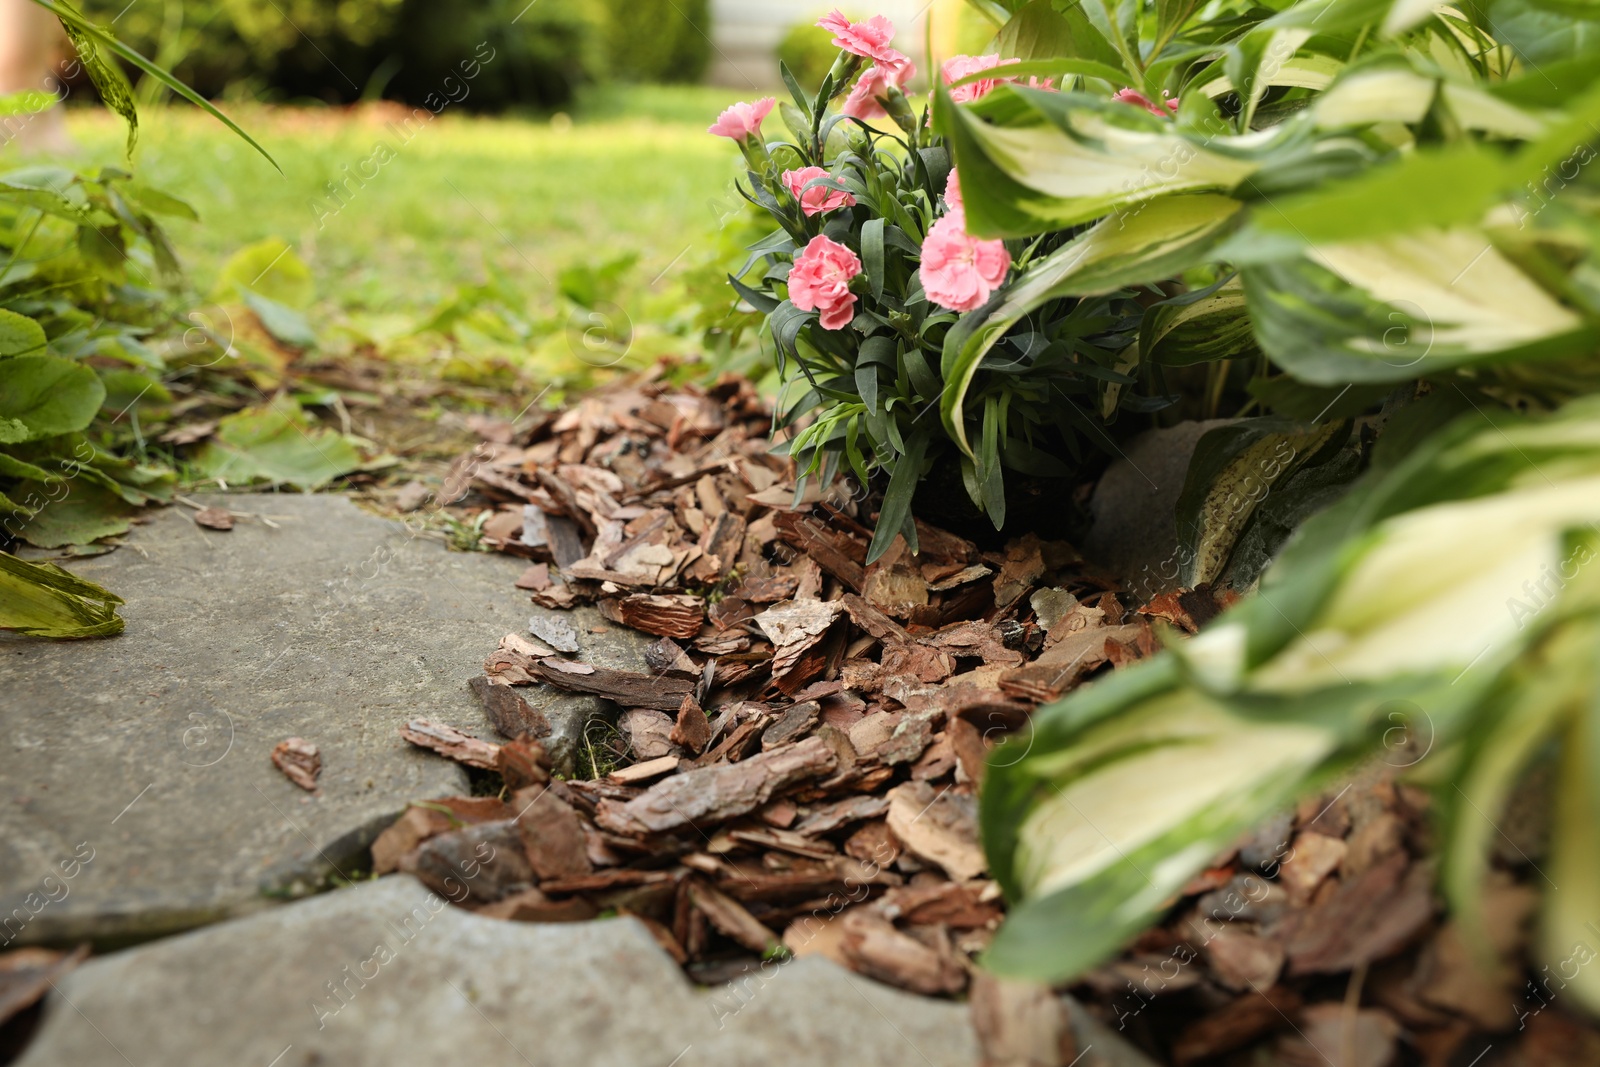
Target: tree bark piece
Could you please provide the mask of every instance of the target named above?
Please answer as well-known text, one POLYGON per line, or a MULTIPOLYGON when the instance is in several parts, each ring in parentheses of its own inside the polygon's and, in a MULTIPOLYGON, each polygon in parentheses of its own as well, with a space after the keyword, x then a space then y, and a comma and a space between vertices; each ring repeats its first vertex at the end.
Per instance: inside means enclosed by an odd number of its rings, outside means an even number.
POLYGON ((624 597, 602 600, 599 605, 601 614, 608 619, 633 629, 659 636, 688 640, 697 636, 704 619, 704 601, 699 597, 682 594, 632 594, 624 597))
POLYGON ((452 727, 422 719, 414 719, 399 729, 400 734, 406 741, 467 765, 490 770, 496 769, 499 745, 470 736, 452 727))
POLYGON ((596 824, 615 832, 636 835, 660 833, 720 823, 756 810, 789 786, 830 773, 838 765, 835 756, 822 739, 813 737, 797 744, 757 755, 736 764, 709 766, 679 774, 650 788, 643 794, 623 804, 601 800, 596 813, 596 824))
POLYGON ((765 954, 779 943, 778 936, 753 916, 743 906, 699 878, 691 877, 688 881, 688 891, 690 900, 718 930, 751 951, 765 954))
POLYGON ((647 708, 676 713, 685 697, 693 693, 695 686, 693 681, 677 677, 646 674, 606 669, 572 661, 552 658, 538 662, 534 667, 534 674, 541 680, 566 690, 601 696, 625 707, 647 708))
POLYGON ((508 738, 530 737, 534 738, 547 737, 551 732, 550 723, 543 713, 534 709, 509 686, 496 684, 484 675, 469 680, 469 687, 482 706, 486 715, 497 732, 508 738))
POLYGON ((320 754, 317 746, 299 737, 292 737, 279 742, 271 753, 272 762, 290 781, 309 792, 318 792, 317 779, 321 770, 320 754))

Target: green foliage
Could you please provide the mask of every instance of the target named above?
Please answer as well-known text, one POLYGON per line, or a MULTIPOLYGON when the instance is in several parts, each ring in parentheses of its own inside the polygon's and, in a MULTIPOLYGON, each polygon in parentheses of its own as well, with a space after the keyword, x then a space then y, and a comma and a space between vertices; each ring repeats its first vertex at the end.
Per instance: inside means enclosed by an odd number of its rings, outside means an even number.
MULTIPOLYGON (((999 529, 1007 518, 1006 474, 1041 479, 1067 479, 1110 440, 1104 426, 1120 410, 1152 410, 1169 401, 1143 392, 1122 358, 1150 304, 1131 287, 1167 276, 1173 252, 1165 229, 1147 241, 1147 222, 1122 229, 1060 230, 1006 245, 1006 254, 1022 271, 985 304, 992 312, 962 316, 928 297, 920 273, 924 244, 937 219, 961 226, 960 210, 946 197, 951 171, 946 146, 897 89, 883 99, 893 120, 872 124, 830 108, 860 66, 855 57, 836 51, 816 93, 807 95, 785 66, 793 103, 782 103, 774 117, 788 128, 788 138, 746 142, 748 197, 780 225, 754 244, 733 285, 747 304, 766 316, 764 330, 782 382, 777 423, 794 429, 785 447, 807 479, 849 471, 863 487, 887 474, 884 500, 868 560, 875 560, 902 534, 917 548, 910 503, 920 478, 936 466, 955 467, 971 501, 999 529), (818 313, 795 306, 790 275, 808 244, 823 238, 847 249, 861 265, 849 288, 855 302, 848 327, 827 329, 818 313), (808 214, 782 175, 811 165, 827 170, 806 188, 847 193, 854 203, 808 214)), ((1214 242, 1227 233, 1234 204, 1196 200, 1174 208, 1195 242, 1214 242)))
POLYGON ((700 77, 710 53, 708 0, 606 0, 605 4, 582 0, 480 0, 450 4, 413 0, 343 0, 335 5, 308 0, 178 0, 126 6, 105 0, 88 0, 86 11, 104 24, 115 17, 118 33, 133 47, 154 56, 204 93, 216 95, 235 88, 260 96, 348 101, 380 95, 427 107, 430 95, 473 109, 514 105, 553 107, 569 105, 578 86, 614 75, 627 80, 688 82, 700 77), (463 62, 478 72, 463 79, 463 62), (470 79, 470 95, 459 90, 470 79))
POLYGON ((626 80, 668 83, 697 81, 703 73, 712 53, 710 0, 606 0, 605 48, 608 75, 626 80))
MULTIPOLYGON (((1248 391, 1280 417, 1232 424, 1202 439, 1178 508, 1189 582, 1218 580, 1265 496, 1292 513, 1297 482, 1329 507, 1303 522, 1248 597, 1194 639, 1045 708, 991 759, 981 817, 992 868, 1016 906, 987 959, 994 969, 1059 982, 1117 950, 1239 833, 1326 779, 1414 734, 1441 786, 1443 887, 1465 931, 1485 938, 1480 894, 1497 816, 1526 770, 1560 749, 1541 953, 1552 965, 1571 954, 1600 883, 1594 836, 1600 585, 1595 573, 1600 403, 1592 359, 1600 338, 1594 124, 1600 116, 1600 73, 1590 25, 1555 7, 1504 0, 1492 12, 1370 0, 1309 0, 1275 9, 1120 0, 1099 20, 1075 8, 984 4, 1035 69, 1071 76, 1064 93, 1006 85, 963 107, 940 93, 935 116, 959 167, 970 226, 1013 238, 1093 221, 1089 234, 1145 229, 1143 243, 1112 247, 1103 268, 1187 292, 1144 320, 1128 360, 1132 375, 1209 359, 1264 358, 1248 391), (1344 445, 1349 419, 1382 404, 1375 449, 1344 445), (1370 458, 1371 469, 1344 492, 1332 481, 1370 458), (1210 230, 1181 205, 1217 204, 1210 230)), ((975 311, 949 331, 945 361, 973 358, 968 342, 1095 268, 1041 259, 1017 281, 1004 304, 975 311)), ((1600 1013, 1600 983, 1587 976, 1570 983, 1577 1001, 1600 1013)))
MULTIPOLYGON (((1600 513, 1600 453, 1595 436, 1600 397, 1585 397, 1542 419, 1470 412, 1413 448, 1391 451, 1341 503, 1308 521, 1264 577, 1259 591, 1195 639, 1035 713, 1031 736, 1009 739, 991 760, 983 796, 984 833, 994 871, 1019 906, 997 939, 987 962, 998 970, 1056 981, 1092 966, 1158 913, 1179 887, 1242 831, 1341 769, 1379 754, 1404 767, 1433 750, 1450 772, 1439 799, 1444 812, 1444 887, 1468 931, 1482 931, 1478 891, 1509 788, 1551 738, 1567 738, 1559 785, 1557 861, 1574 874, 1547 891, 1545 953, 1553 961, 1569 954, 1594 887, 1592 817, 1583 836, 1567 820, 1592 802, 1596 768, 1590 746, 1600 631, 1600 573, 1594 569, 1600 513), (1418 741, 1413 756, 1394 742, 1407 735, 1418 741)), ((1574 990, 1588 1008, 1600 1011, 1600 989, 1590 980, 1574 990)))
POLYGON ((124 624, 114 609, 122 600, 96 584, 77 577, 55 565, 28 563, 0 550, 0 629, 47 638, 78 638, 111 636, 121 632, 124 624))
POLYGON ((814 16, 796 23, 786 31, 777 48, 777 57, 802 85, 819 85, 838 56, 839 51, 831 42, 831 34, 815 25, 818 17, 814 16))

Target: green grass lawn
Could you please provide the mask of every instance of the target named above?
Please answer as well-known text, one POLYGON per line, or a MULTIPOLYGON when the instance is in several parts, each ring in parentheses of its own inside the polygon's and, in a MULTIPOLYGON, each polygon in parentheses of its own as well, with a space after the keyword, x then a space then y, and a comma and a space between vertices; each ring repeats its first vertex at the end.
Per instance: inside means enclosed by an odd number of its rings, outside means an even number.
MULTIPOLYGON (((562 267, 599 264, 626 253, 637 254, 631 285, 659 288, 716 242, 710 238, 726 211, 739 157, 727 142, 707 135, 704 129, 734 96, 726 89, 618 86, 593 95, 569 118, 487 117, 452 111, 403 130, 404 108, 384 104, 353 110, 238 108, 232 115, 278 159, 283 175, 217 122, 184 104, 144 113, 134 169, 141 179, 191 201, 202 222, 172 221, 171 235, 198 291, 207 292, 227 258, 243 246, 275 236, 287 242, 311 270, 319 295, 310 317, 318 329, 356 324, 355 334, 380 338, 402 332, 462 286, 483 283, 494 267, 525 300, 530 317, 562 313, 555 282, 562 267), (330 181, 344 186, 342 205, 327 192, 330 181)), ((76 162, 123 165, 121 122, 101 109, 73 109, 68 122, 83 151, 76 162)))

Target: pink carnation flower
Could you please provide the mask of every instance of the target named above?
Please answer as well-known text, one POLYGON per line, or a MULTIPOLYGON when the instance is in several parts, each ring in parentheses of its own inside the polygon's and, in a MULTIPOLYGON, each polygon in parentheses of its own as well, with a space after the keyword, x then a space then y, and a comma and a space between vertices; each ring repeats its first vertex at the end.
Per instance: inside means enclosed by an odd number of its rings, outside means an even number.
POLYGON ((736 103, 723 111, 716 122, 708 128, 708 133, 729 138, 741 143, 754 136, 759 135, 761 123, 775 105, 775 98, 767 97, 753 103, 743 102, 736 103))
POLYGON ((944 191, 944 197, 948 210, 953 213, 964 211, 964 205, 958 179, 956 168, 951 168, 944 191))
POLYGON ((1134 88, 1125 88, 1112 95, 1114 100, 1141 107, 1160 118, 1170 118, 1179 105, 1178 99, 1167 99, 1167 93, 1163 90, 1163 99, 1159 105, 1134 88))
POLYGON ((821 19, 816 25, 834 34, 831 44, 852 54, 883 63, 889 63, 900 54, 888 46, 895 32, 892 22, 882 15, 877 15, 858 23, 852 23, 836 9, 821 19))
POLYGON ((840 108, 843 115, 864 120, 884 117, 887 113, 876 99, 886 96, 890 87, 900 88, 915 75, 916 67, 909 58, 899 53, 894 53, 898 58, 894 64, 883 63, 866 68, 840 108))
POLYGON ((815 179, 829 177, 829 172, 822 167, 813 166, 783 172, 781 178, 788 191, 800 202, 804 216, 812 216, 856 204, 855 198, 847 192, 820 185, 806 188, 807 184, 815 179))
MULTIPOLYGON (((941 68, 942 79, 946 85, 981 71, 1021 62, 1015 58, 1002 60, 997 54, 979 56, 957 55, 945 61, 941 68)), ((952 89, 950 93, 953 102, 961 103, 979 99, 991 92, 996 85, 1011 79, 999 78, 986 78, 952 89)))
POLYGON ((924 290, 931 301, 940 306, 958 312, 971 311, 983 305, 993 291, 1002 284, 1010 268, 1010 256, 1000 239, 976 239, 965 231, 964 212, 957 210, 937 220, 930 229, 922 247, 919 274, 924 290))
POLYGON ((857 256, 846 247, 820 234, 811 240, 793 265, 788 278, 789 298, 796 308, 805 311, 820 311, 820 325, 827 330, 841 330, 853 320, 857 296, 849 291, 850 281, 861 272, 861 263, 857 256))

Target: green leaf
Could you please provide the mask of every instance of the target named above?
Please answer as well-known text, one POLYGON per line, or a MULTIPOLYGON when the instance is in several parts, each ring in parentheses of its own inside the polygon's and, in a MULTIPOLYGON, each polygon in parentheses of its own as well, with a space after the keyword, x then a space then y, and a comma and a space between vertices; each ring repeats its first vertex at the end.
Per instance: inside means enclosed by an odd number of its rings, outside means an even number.
MULTIPOLYGON (((76 44, 80 39, 103 46, 116 55, 157 80, 175 93, 199 107, 225 125, 254 148, 282 174, 281 169, 271 155, 246 132, 213 105, 176 77, 90 22, 82 15, 59 0, 32 0, 56 15, 76 44)), ((132 147, 133 127, 130 123, 129 151, 132 147)))
POLYGON ((881 218, 873 218, 862 224, 860 234, 863 268, 869 279, 873 300, 881 300, 885 284, 884 267, 884 234, 885 220, 881 218))
POLYGON ((126 533, 130 528, 130 520, 140 510, 116 492, 88 479, 79 477, 68 480, 66 495, 51 500, 44 486, 27 486, 48 501, 16 532, 22 539, 40 548, 58 548, 69 545, 87 544, 105 537, 126 533))
POLYGON ((101 54, 92 25, 74 8, 64 0, 47 3, 40 4, 55 11, 81 62, 105 105, 124 119, 128 128, 125 153, 131 159, 137 141, 138 116, 127 77, 115 63, 108 62, 101 54))
POLYGON ((195 465, 208 477, 233 482, 263 481, 288 484, 303 489, 315 488, 360 466, 361 457, 349 439, 329 429, 310 426, 296 403, 282 395, 269 404, 244 410, 221 419, 214 437, 194 458, 195 465))
POLYGON ((927 433, 916 433, 906 441, 906 450, 892 469, 878 521, 866 560, 869 565, 881 558, 900 534, 910 514, 910 507, 917 483, 921 476, 923 460, 928 441, 927 433))
POLYGON ((1595 339, 1593 329, 1552 297, 1478 230, 1427 231, 1364 242, 1314 247, 1306 259, 1247 266, 1242 271, 1249 309, 1261 347, 1278 365, 1303 381, 1326 386, 1395 382, 1428 376, 1471 364, 1574 356, 1589 350, 1595 339))
POLYGON ((92 368, 61 357, 50 355, 13 356, 0 364, 0 442, 42 438, 81 430, 89 425, 105 398, 105 388, 92 368), (8 427, 20 426, 27 436, 16 438, 8 427))
POLYGON ((32 564, 0 551, 0 628, 38 637, 65 639, 109 636, 121 633, 124 623, 115 610, 121 599, 98 585, 80 578, 52 564, 32 564))
POLYGON ((1195 690, 1173 688, 1172 663, 1163 655, 1081 689, 1070 698, 1035 712, 1031 736, 1009 739, 990 754, 983 790, 983 837, 990 862, 1012 902, 1012 911, 981 962, 1002 975, 1057 983, 1098 964, 1159 914, 1196 870, 1220 853, 1239 833, 1291 799, 1339 748, 1335 734, 1312 724, 1252 722, 1195 690), (1093 725, 1074 727, 1075 716, 1093 725))
POLYGON ((1309 428, 1273 419, 1240 420, 1205 432, 1195 447, 1175 509, 1177 528, 1187 562, 1183 584, 1189 587, 1216 581, 1223 574, 1233 550, 1267 494, 1288 480, 1296 471, 1319 462, 1341 446, 1349 433, 1349 423, 1328 423, 1309 428))
POLYGON ((257 317, 269 334, 282 343, 304 349, 315 348, 318 343, 318 337, 303 314, 276 301, 241 287, 239 291, 245 303, 257 317))
POLYGON ((310 305, 315 296, 315 284, 309 269, 281 238, 272 237, 245 247, 229 258, 223 266, 212 295, 217 300, 242 299, 245 291, 255 293, 293 309, 302 309, 310 305))
POLYGON ((1251 355, 1257 351, 1242 283, 1236 276, 1217 285, 1164 300, 1148 308, 1141 322, 1139 340, 1143 362, 1167 366, 1183 366, 1251 355))
POLYGON ((48 342, 41 325, 32 318, 0 307, 0 358, 30 354, 42 351, 48 342))
POLYGON ((1240 234, 1233 243, 1242 253, 1229 256, 1229 249, 1218 254, 1240 263, 1249 257, 1242 252, 1255 230, 1293 237, 1307 245, 1356 242, 1434 227, 1479 224, 1490 207, 1502 199, 1509 183, 1507 169, 1500 159, 1471 141, 1441 151, 1413 151, 1396 163, 1372 168, 1348 179, 1330 181, 1309 192, 1276 199, 1254 215, 1250 229, 1240 234))

